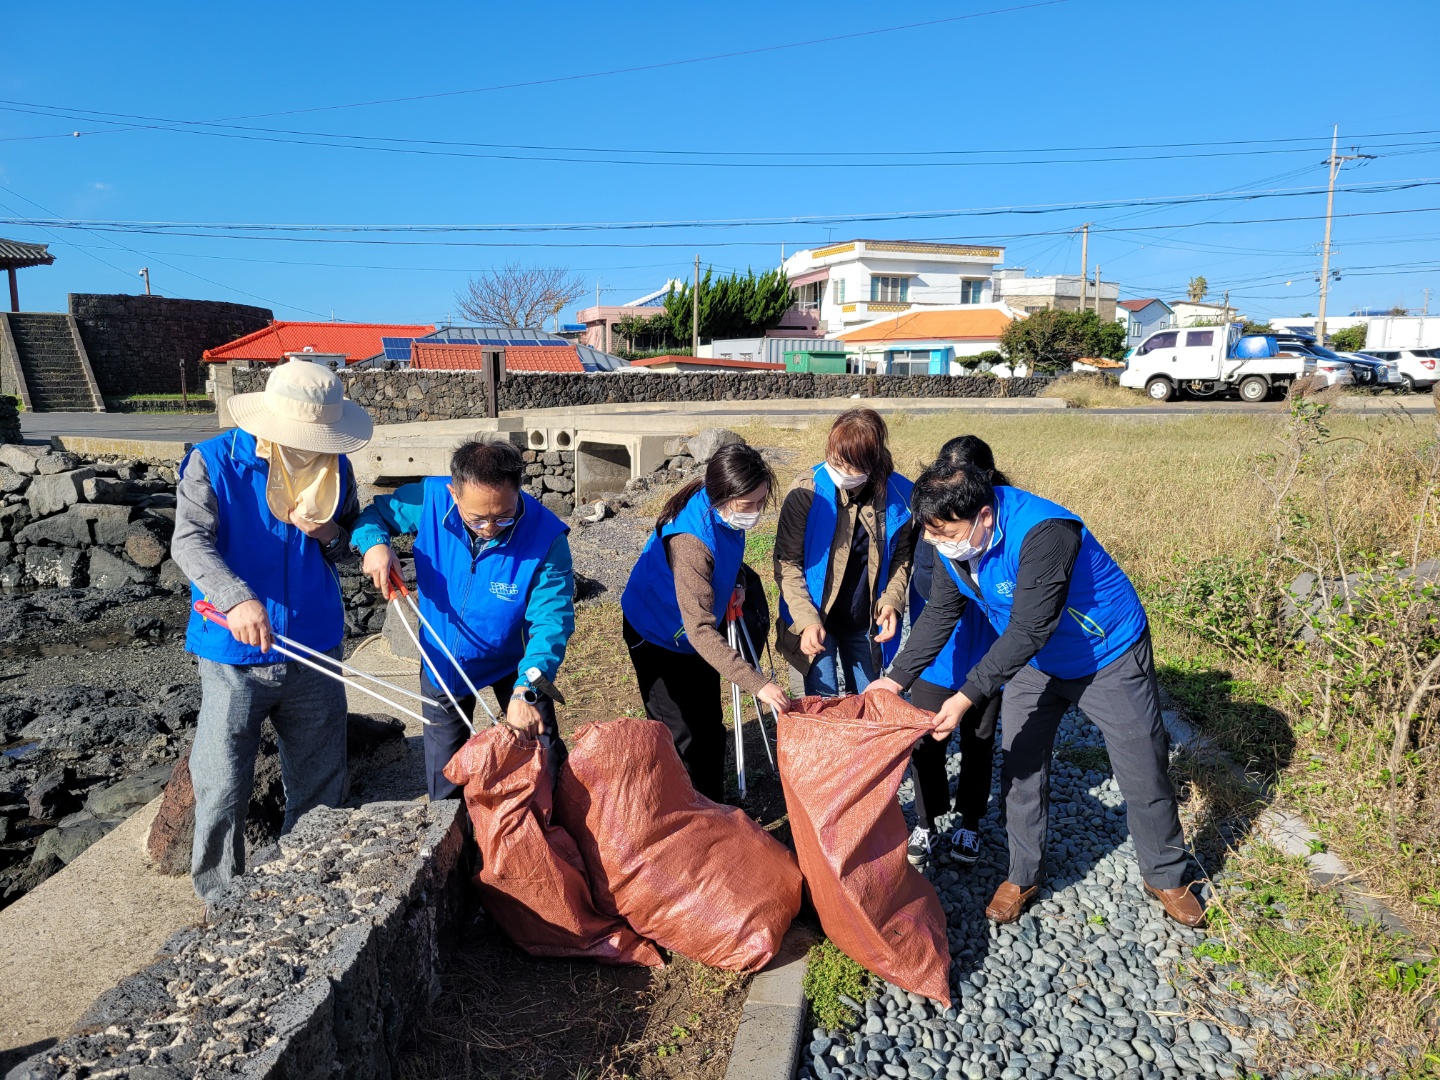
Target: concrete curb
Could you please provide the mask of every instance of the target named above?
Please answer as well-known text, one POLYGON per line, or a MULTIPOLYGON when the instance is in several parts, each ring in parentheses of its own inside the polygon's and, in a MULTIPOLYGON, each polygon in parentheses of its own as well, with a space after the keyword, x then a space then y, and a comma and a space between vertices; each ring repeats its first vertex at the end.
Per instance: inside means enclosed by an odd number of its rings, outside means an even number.
POLYGON ((803 990, 807 951, 817 939, 811 929, 793 926, 786 934, 779 952, 752 981, 731 1052, 724 1080, 789 1080, 795 1073, 803 1041, 808 1009, 803 990))
MULTIPOLYGON (((1322 839, 1300 815, 1272 804, 1255 819, 1253 833, 1288 856, 1304 856, 1309 867, 1311 879, 1317 887, 1333 887, 1341 894, 1344 905, 1356 924, 1377 924, 1389 934, 1412 938, 1413 932, 1381 899, 1362 891, 1354 883, 1359 877, 1340 858, 1328 852, 1313 850, 1322 839)), ((1258 798, 1269 799, 1273 796, 1266 786, 1245 772, 1243 768, 1172 708, 1165 708, 1161 714, 1174 747, 1206 754, 1226 767, 1235 781, 1258 798)), ((1168 697, 1162 692, 1162 702, 1168 697)))
POLYGON ((49 439, 54 448, 93 458, 133 458, 149 461, 179 463, 194 444, 190 442, 113 437, 56 435, 49 439))

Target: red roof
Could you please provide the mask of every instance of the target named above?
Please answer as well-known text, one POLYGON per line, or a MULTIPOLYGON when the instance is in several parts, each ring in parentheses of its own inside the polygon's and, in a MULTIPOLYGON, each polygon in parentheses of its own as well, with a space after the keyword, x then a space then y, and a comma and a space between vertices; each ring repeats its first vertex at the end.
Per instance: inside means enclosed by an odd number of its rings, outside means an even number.
POLYGON ((670 364, 679 366, 692 365, 739 369, 785 371, 785 365, 756 361, 748 361, 719 358, 698 357, 687 354, 674 354, 631 360, 630 365, 637 367, 649 367, 670 364))
MULTIPOLYGON (((549 372, 584 373, 585 369, 574 346, 535 345, 531 346, 512 346, 505 349, 505 365, 508 372, 549 372)), ((411 346, 411 367, 426 370, 475 370, 481 367, 483 352, 488 351, 476 345, 418 341, 411 346)))
POLYGON ((308 346, 318 353, 345 354, 347 363, 368 359, 383 353, 382 337, 417 338, 435 331, 434 325, 362 324, 355 323, 275 321, 265 328, 203 353, 206 362, 222 362, 234 360, 282 361, 285 353, 302 351, 308 346))
POLYGON ((1152 304, 1158 302, 1156 298, 1144 298, 1118 301, 1118 306, 1122 307, 1132 312, 1138 312, 1152 304))

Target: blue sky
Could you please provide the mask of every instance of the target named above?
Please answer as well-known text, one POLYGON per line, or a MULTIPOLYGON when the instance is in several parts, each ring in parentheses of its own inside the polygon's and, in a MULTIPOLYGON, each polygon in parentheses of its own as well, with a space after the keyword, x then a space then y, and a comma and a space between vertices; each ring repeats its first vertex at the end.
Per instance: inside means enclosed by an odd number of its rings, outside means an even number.
MULTIPOLYGON (((1440 5, 1422 2, 1220 2, 1199 6, 1136 0, 974 1, 887 6, 857 3, 696 5, 292 3, 124 5, 13 0, 6 12, 7 53, 0 86, 0 218, 177 223, 166 235, 0 223, 0 236, 51 243, 56 264, 21 272, 24 307, 63 311, 67 291, 138 292, 143 264, 159 293, 264 304, 281 318, 443 322, 469 274, 509 262, 570 267, 609 303, 623 302, 688 271, 695 255, 716 268, 770 268, 786 250, 852 237, 953 238, 1005 244, 1008 263, 1047 273, 1079 271, 1078 224, 1095 221, 1089 257, 1128 296, 1178 297, 1197 273, 1251 316, 1314 311, 1325 195, 865 222, 765 225, 755 219, 1071 204, 1211 193, 1323 188, 1330 125, 1340 124, 1342 151, 1379 155, 1342 171, 1342 186, 1440 178, 1440 97, 1433 66, 1440 5), (720 221, 741 225, 582 231, 291 233, 232 229, 197 237, 185 222, 233 225, 472 225, 720 221), (749 54, 688 64, 671 62, 749 50, 749 54)), ((1440 311, 1440 212, 1440 184, 1338 196, 1336 224, 1330 313, 1397 304, 1419 308, 1427 285, 1440 311)))

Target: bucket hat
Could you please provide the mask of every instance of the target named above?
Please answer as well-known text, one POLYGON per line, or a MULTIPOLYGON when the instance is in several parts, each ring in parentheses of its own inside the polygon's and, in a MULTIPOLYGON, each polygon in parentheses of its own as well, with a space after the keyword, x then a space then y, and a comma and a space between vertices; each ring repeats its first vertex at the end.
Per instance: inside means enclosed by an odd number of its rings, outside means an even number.
POLYGON ((344 397, 344 387, 337 374, 323 366, 303 360, 294 360, 278 365, 268 378, 264 391, 237 395, 229 399, 228 408, 236 425, 253 435, 286 447, 321 453, 351 453, 365 446, 373 434, 373 420, 362 407, 344 397))

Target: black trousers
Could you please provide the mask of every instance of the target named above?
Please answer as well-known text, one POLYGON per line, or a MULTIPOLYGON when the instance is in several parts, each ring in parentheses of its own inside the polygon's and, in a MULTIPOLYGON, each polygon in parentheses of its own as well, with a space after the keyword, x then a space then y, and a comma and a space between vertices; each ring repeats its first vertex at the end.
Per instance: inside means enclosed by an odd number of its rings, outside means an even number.
POLYGON ((671 733, 677 750, 697 792, 714 801, 723 803, 726 734, 720 697, 721 681, 719 674, 697 654, 679 653, 648 642, 625 619, 623 632, 648 718, 664 723, 671 733))
MULTIPOLYGON (((961 768, 953 805, 960 814, 966 827, 974 827, 985 815, 991 784, 996 721, 1000 711, 1001 696, 975 702, 958 726, 961 756, 961 768)), ((950 811, 951 803, 946 765, 949 740, 941 742, 926 735, 916 746, 912 754, 911 771, 915 792, 914 806, 918 825, 928 828, 933 827, 934 819, 950 811)), ((928 711, 935 712, 955 692, 920 678, 910 687, 911 704, 928 711)))
MULTIPOLYGON (((461 788, 443 776, 443 769, 470 737, 470 731, 456 715, 448 697, 433 683, 428 670, 421 670, 421 693, 438 702, 440 706, 422 705, 422 713, 428 722, 422 730, 429 798, 433 801, 460 797, 461 788)), ((539 740, 549 751, 547 763, 554 778, 568 752, 560 739, 553 700, 537 691, 539 698, 534 706, 543 718, 539 740)), ((494 683, 491 687, 502 710, 510 699, 517 676, 511 675, 494 683)), ((477 707, 475 695, 460 696, 456 693, 458 704, 472 721, 477 707)), ((487 717, 476 729, 481 731, 488 722, 487 717)), ((458 688, 451 684, 452 693, 458 688)))

